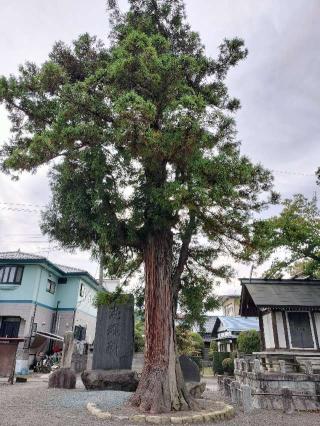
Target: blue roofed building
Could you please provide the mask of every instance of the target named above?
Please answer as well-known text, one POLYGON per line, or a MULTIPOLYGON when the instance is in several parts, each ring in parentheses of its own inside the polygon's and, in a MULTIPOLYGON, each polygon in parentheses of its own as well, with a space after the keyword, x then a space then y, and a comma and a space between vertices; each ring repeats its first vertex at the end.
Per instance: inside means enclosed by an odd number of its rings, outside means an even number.
POLYGON ((16 370, 19 374, 27 371, 33 360, 36 353, 43 350, 48 343, 38 338, 45 333, 51 333, 62 337, 66 331, 75 331, 78 340, 83 340, 88 343, 92 343, 94 339, 97 312, 93 302, 95 296, 100 287, 98 283, 87 271, 67 266, 55 264, 43 257, 18 251, 16 252, 0 252, 0 337, 22 337, 25 341, 18 346, 16 370))
POLYGON ((216 316, 214 322, 212 330, 212 338, 218 343, 218 352, 231 352, 237 350, 237 339, 240 333, 244 331, 254 330, 259 331, 259 323, 258 318, 254 317, 246 318, 238 316, 216 316))

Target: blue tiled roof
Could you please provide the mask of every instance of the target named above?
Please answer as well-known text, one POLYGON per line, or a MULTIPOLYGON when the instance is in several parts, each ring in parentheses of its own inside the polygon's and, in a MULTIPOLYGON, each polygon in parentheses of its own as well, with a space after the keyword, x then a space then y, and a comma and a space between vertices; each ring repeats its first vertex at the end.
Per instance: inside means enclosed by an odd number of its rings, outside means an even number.
POLYGON ((237 331, 245 331, 254 329, 255 330, 259 331, 259 323, 258 318, 254 317, 249 318, 237 316, 238 317, 226 316, 217 316, 217 317, 221 322, 223 327, 227 330, 232 332, 237 331))
POLYGON ((204 326, 204 329, 205 333, 209 333, 211 334, 217 318, 217 316, 207 316, 203 328, 204 326))

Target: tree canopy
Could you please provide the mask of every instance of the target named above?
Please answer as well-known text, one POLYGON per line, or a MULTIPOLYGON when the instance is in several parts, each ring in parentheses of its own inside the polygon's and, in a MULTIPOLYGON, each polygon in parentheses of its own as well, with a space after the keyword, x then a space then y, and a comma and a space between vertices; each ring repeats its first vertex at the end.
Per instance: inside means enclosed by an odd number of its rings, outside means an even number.
MULTIPOLYGON (((224 81, 230 68, 246 57, 247 51, 240 39, 226 40, 220 45, 220 52, 217 59, 208 58, 197 33, 193 32, 185 21, 184 9, 182 1, 130 1, 130 11, 123 15, 112 0, 109 5, 114 22, 109 47, 89 34, 81 35, 70 47, 60 41, 56 43, 44 64, 27 63, 20 67, 18 76, 2 77, 0 83, 0 98, 9 111, 12 124, 12 137, 2 150, 4 171, 34 171, 40 164, 52 163, 51 179, 52 201, 44 216, 42 229, 65 247, 89 249, 95 253, 104 252, 108 274, 120 276, 138 268, 142 261, 141 251, 146 234, 168 227, 174 231, 174 282, 178 289, 210 285, 216 277, 230 277, 230 268, 224 266, 213 268, 213 261, 223 255, 241 256, 242 246, 249 243, 252 211, 260 211, 265 204, 258 195, 263 191, 270 191, 272 176, 259 165, 255 165, 240 154, 233 115, 240 105, 238 100, 230 97, 224 81)), ((185 291, 184 301, 189 297, 185 291)))
POLYGON ((215 278, 228 276, 231 269, 224 264, 216 266, 215 261, 227 255, 239 260, 245 257, 245 248, 252 245, 253 214, 261 211, 274 197, 271 191, 272 177, 269 171, 240 154, 240 144, 236 136, 234 115, 241 103, 229 95, 225 81, 228 71, 247 56, 243 41, 237 38, 222 41, 217 59, 208 57, 197 33, 192 31, 186 20, 183 0, 129 0, 129 12, 122 13, 114 0, 108 0, 112 28, 107 46, 90 34, 83 34, 69 46, 60 41, 55 44, 46 62, 39 66, 29 62, 19 68, 19 75, 0 78, 0 100, 7 108, 12 125, 11 137, 1 151, 2 171, 14 173, 35 170, 42 164, 51 164, 52 201, 43 218, 43 230, 67 248, 81 247, 103 255, 108 274, 120 276, 133 273, 143 263, 145 271, 146 297, 146 362, 135 403, 145 410, 160 411, 183 408, 187 399, 184 389, 167 384, 175 377, 167 373, 171 367, 174 341, 171 317, 172 305, 177 305, 178 295, 182 291, 182 303, 188 304, 196 293, 199 300, 207 297, 215 278))
POLYGON ((283 208, 280 214, 269 219, 255 224, 256 228, 255 237, 260 254, 260 262, 264 262, 271 257, 273 263, 267 272, 267 277, 280 277, 287 273, 293 276, 299 275, 306 276, 320 277, 320 212, 318 207, 316 198, 309 200, 301 194, 297 194, 291 199, 284 200, 282 204, 283 208))
POLYGON ((254 352, 259 352, 261 348, 261 345, 260 334, 258 331, 254 330, 247 330, 249 331, 240 332, 240 333, 237 340, 238 351, 245 354, 251 354, 254 352))

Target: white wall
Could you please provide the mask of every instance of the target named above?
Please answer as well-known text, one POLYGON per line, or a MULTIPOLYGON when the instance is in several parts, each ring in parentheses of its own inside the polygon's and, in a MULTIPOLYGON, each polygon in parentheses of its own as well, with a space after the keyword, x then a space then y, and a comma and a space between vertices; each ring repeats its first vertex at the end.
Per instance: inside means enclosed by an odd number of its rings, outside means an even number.
POLYGON ((277 312, 275 313, 276 317, 276 321, 278 336, 279 344, 279 348, 286 348, 287 346, 286 342, 284 326, 282 312, 277 312))
POLYGON ((273 334, 272 319, 271 313, 270 313, 263 315, 263 319, 264 333, 265 343, 266 349, 273 348, 275 348, 274 338, 273 334))
POLYGON ((95 308, 93 303, 95 297, 97 293, 98 292, 83 281, 81 281, 79 288, 78 300, 77 303, 76 310, 92 316, 96 317, 97 313, 97 309, 95 308), (81 284, 83 287, 83 294, 81 297, 80 292, 80 288, 81 284))
POLYGON ((86 328, 86 342, 92 344, 94 340, 95 336, 96 322, 96 317, 88 314, 84 312, 78 310, 75 315, 75 322, 74 326, 79 325, 86 328))

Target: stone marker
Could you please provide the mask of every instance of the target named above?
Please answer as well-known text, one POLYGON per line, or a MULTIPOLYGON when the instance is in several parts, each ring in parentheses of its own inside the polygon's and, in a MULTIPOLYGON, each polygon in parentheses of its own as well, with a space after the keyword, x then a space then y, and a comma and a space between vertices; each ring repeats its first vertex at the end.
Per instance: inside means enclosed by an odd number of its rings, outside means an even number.
POLYGON ((182 372, 185 382, 200 382, 200 370, 198 366, 192 359, 185 355, 181 355, 179 358, 181 368, 182 372))
POLYGON ((71 331, 69 331, 65 333, 64 337, 63 350, 62 354, 61 367, 66 368, 71 368, 72 357, 74 348, 74 333, 71 331))
POLYGON ((241 387, 242 398, 243 408, 244 413, 250 413, 253 409, 251 391, 250 387, 251 386, 242 384, 241 387))
POLYGON ((292 414, 294 411, 293 401, 292 392, 290 389, 285 387, 281 389, 282 398, 283 404, 283 412, 287 414, 292 414))
POLYGON ((50 374, 49 379, 48 387, 53 388, 74 389, 76 385, 76 373, 71 369, 71 365, 72 357, 74 346, 74 336, 73 332, 69 331, 64 334, 63 353, 61 363, 61 367, 50 374))
POLYGON ((96 329, 93 356, 93 370, 101 370, 131 369, 134 350, 134 308, 133 297, 129 302, 124 304, 118 304, 99 306, 97 316, 96 329))
POLYGON ((232 381, 230 385, 231 397, 231 401, 233 404, 237 404, 238 403, 237 396, 237 390, 236 386, 237 382, 236 381, 232 381))
POLYGON ((254 359, 253 370, 255 374, 256 372, 256 374, 261 372, 261 364, 259 359, 254 359))
POLYGON ((114 370, 88 370, 81 373, 81 378, 86 389, 89 390, 116 390, 121 391, 134 392, 138 385, 138 376, 136 372, 131 370, 120 370, 122 371, 114 370))

